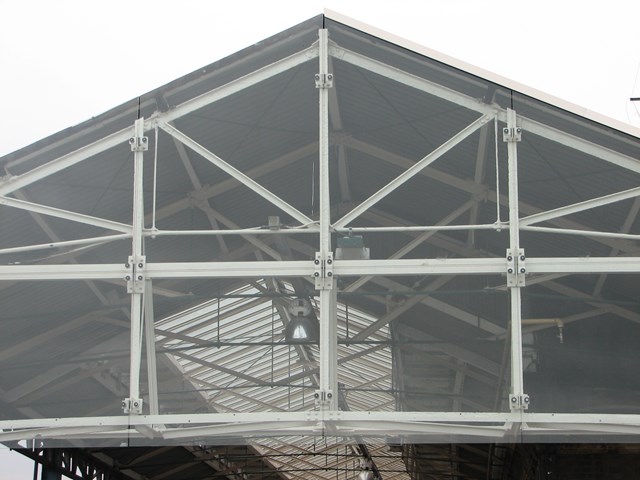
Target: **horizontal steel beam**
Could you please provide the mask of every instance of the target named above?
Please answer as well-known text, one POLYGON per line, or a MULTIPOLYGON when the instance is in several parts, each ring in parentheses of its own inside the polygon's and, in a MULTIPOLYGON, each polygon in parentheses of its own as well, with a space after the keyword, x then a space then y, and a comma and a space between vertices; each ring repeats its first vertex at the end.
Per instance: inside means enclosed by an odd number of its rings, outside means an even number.
POLYGON ((425 435, 444 434, 500 437, 507 434, 514 425, 519 425, 523 433, 554 436, 563 432, 571 432, 576 435, 585 434, 637 434, 640 430, 640 415, 626 414, 596 414, 507 412, 391 412, 369 411, 309 411, 305 412, 269 412, 182 414, 57 418, 0 421, 0 441, 13 441, 37 438, 67 438, 80 436, 86 439, 117 438, 121 435, 126 435, 129 427, 150 427, 162 425, 161 429, 156 429, 164 439, 197 438, 204 436, 255 435, 322 434, 332 431, 339 435, 371 433, 377 435, 395 436, 400 432, 409 435, 425 435))
MULTIPOLYGON (((506 272, 507 264, 504 258, 438 258, 434 259, 346 260, 333 260, 333 275, 337 276, 456 275, 501 275, 506 272)), ((147 263, 145 271, 146 278, 153 279, 182 278, 246 278, 281 277, 312 277, 317 267, 313 261, 248 261, 244 262, 197 262, 147 263)), ((124 264, 62 264, 58 265, 0 265, 0 280, 73 280, 124 279, 130 272, 124 264)), ((542 258, 528 257, 527 262, 527 274, 555 273, 578 274, 591 273, 640 273, 640 257, 558 257, 542 258)))

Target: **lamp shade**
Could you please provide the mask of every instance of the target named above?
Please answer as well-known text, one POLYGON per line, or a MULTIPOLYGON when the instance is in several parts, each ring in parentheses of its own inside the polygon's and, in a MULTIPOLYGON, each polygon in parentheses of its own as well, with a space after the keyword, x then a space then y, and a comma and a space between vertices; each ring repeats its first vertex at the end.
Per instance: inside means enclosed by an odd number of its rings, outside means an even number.
POLYGON ((374 478, 374 473, 370 470, 361 470, 357 477, 357 480, 373 480, 374 478))
POLYGON ((302 343, 311 342, 317 340, 316 330, 313 323, 309 318, 301 316, 293 317, 286 328, 285 333, 286 340, 291 343, 302 343))

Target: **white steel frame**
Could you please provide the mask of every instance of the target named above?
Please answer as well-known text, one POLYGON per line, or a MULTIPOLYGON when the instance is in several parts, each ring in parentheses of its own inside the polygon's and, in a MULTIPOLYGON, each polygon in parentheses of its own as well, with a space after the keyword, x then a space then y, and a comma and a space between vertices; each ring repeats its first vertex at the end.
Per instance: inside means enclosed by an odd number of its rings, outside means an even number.
MULTIPOLYGON (((640 187, 543 212, 519 202, 517 145, 521 135, 537 135, 639 174, 640 161, 529 119, 494 104, 488 104, 328 42, 327 30, 321 29, 316 45, 186 102, 169 111, 156 113, 148 119, 138 119, 134 125, 15 177, 8 174, 0 184, 0 205, 103 228, 110 233, 106 236, 1 249, 1 254, 131 239, 131 257, 112 264, 0 265, 0 280, 102 280, 127 282, 131 313, 130 392, 122 402, 126 415, 111 417, 0 420, 0 442, 40 438, 115 438, 132 425, 138 430, 126 434, 145 438, 151 434, 167 439, 187 439, 199 436, 258 435, 349 435, 456 434, 499 441, 509 438, 517 424, 521 432, 550 435, 571 433, 609 435, 640 433, 640 415, 527 413, 528 398, 523 386, 521 295, 526 275, 640 273, 640 257, 526 258, 519 239, 519 231, 534 230, 592 237, 623 252, 629 246, 622 241, 640 238, 625 232, 599 232, 583 229, 575 222, 562 219, 568 215, 640 196, 640 187), (344 291, 354 291, 368 280, 396 276, 505 274, 511 301, 510 356, 510 413, 429 412, 347 412, 338 410, 337 362, 336 277, 362 276, 344 291), (316 411, 308 412, 274 412, 172 415, 159 414, 154 362, 152 281, 175 278, 265 278, 313 278, 320 297, 320 355, 316 411), (332 224, 329 190, 329 131, 332 77, 330 58, 338 59, 479 113, 479 118, 416 162, 347 137, 335 140, 341 147, 348 146, 406 168, 404 172, 332 224), (243 173, 175 128, 171 121, 313 59, 318 60, 319 141, 252 172, 243 173), (147 142, 145 133, 158 128, 169 134, 176 142, 200 155, 301 223, 291 230, 238 229, 213 211, 211 231, 165 231, 145 228, 142 183, 143 158, 147 142), (508 206, 509 220, 486 225, 448 225, 453 220, 474 208, 475 201, 466 202, 436 225, 376 226, 349 229, 349 223, 359 217, 380 217, 373 206, 415 175, 434 173, 428 167, 470 135, 496 119, 505 125, 503 132, 508 151, 508 196, 477 190, 475 186, 440 172, 434 177, 454 187, 508 206), (133 219, 129 225, 14 198, 9 195, 44 178, 125 142, 131 143, 134 160, 133 219), (147 263, 142 248, 144 237, 168 235, 233 235, 243 235, 275 260, 249 262, 147 263), (255 181, 272 165, 284 165, 318 149, 319 157, 320 220, 316 222, 255 181), (403 259, 404 255, 441 230, 508 229, 510 242, 504 258, 470 257, 461 259, 403 259), (337 260, 332 257, 331 233, 387 231, 415 233, 415 239, 387 260, 337 260), (284 261, 278 253, 255 237, 264 234, 289 235, 302 233, 320 236, 314 261, 284 261), (149 366, 151 415, 143 415, 139 384, 143 333, 146 337, 149 366), (544 221, 556 222, 557 228, 535 226, 544 221), (216 221, 222 221, 228 229, 217 228, 216 221)), ((466 321, 465 314, 435 300, 416 298, 466 321)), ((494 335, 505 336, 507 332, 488 321, 477 325, 494 335)), ((204 199, 230 187, 228 183, 204 190, 204 199)), ((391 319, 382 319, 358 336, 363 339, 391 319)), ((166 215, 185 206, 180 202, 164 209, 166 215)), ((633 312, 626 312, 627 319, 640 320, 633 312)))

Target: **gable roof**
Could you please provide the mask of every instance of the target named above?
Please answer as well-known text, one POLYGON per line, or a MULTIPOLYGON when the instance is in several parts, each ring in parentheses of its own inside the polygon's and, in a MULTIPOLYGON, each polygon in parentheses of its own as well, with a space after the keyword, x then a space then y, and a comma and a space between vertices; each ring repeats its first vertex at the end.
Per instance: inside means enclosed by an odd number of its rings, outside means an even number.
MULTIPOLYGON (((0 159, 8 175, 0 185, 3 209, 0 243, 5 284, 0 293, 2 323, 11 327, 0 346, 4 414, 10 419, 117 416, 128 389, 129 305, 124 266, 131 254, 134 167, 129 142, 135 120, 143 117, 149 148, 144 155, 145 257, 153 283, 160 413, 301 413, 281 428, 308 448, 316 443, 301 415, 313 411, 318 367, 318 347, 284 342, 283 326, 292 319, 287 307, 292 298, 308 298, 318 309, 315 288, 303 264, 311 262, 318 248, 318 101, 316 88, 318 28, 327 28, 333 87, 329 93, 331 216, 334 238, 362 234, 373 261, 397 259, 497 263, 508 246, 506 148, 501 138, 509 109, 515 110, 523 135, 518 147, 521 241, 530 259, 636 257, 639 132, 336 14, 327 12, 105 113, 0 159), (384 197, 377 192, 417 166, 424 167, 384 197), (244 262, 247 273, 223 272, 225 262, 244 262), (271 275, 268 260, 280 261, 285 272, 271 275)), ((407 262, 406 270, 390 263, 370 276, 344 273, 338 285, 338 376, 345 407, 366 412, 506 412, 509 301, 502 271, 431 273, 407 262)), ((559 275, 540 270, 526 289, 525 307, 527 324, 527 379, 542 411, 610 411, 637 414, 632 400, 639 387, 629 373, 619 372, 629 390, 619 392, 620 378, 605 375, 622 358, 632 366, 640 362, 633 350, 637 317, 633 276, 559 275), (593 373, 565 387, 580 362, 590 362, 593 373), (616 325, 600 351, 601 324, 616 325), (566 345, 556 343, 557 329, 565 326, 566 345), (595 383, 599 395, 583 395, 595 383)), ((181 422, 163 438, 141 430, 74 437, 74 441, 120 443, 124 436, 142 444, 199 440, 206 443, 245 441, 247 431, 192 430, 181 422)), ((507 434, 494 424, 453 434, 433 425, 411 438, 432 441, 507 434)), ((366 428, 356 434, 380 435, 385 423, 366 428)), ((263 444, 288 456, 292 447, 263 444)), ((150 382, 143 373, 143 394, 149 396, 150 382)), ((620 262, 611 264, 612 273, 623 271, 620 262)))

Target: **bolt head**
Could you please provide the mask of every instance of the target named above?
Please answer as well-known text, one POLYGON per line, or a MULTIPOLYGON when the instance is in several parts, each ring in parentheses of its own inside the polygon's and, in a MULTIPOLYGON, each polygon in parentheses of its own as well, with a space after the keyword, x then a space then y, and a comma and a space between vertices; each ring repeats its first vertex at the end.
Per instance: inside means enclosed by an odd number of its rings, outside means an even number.
POLYGON ((333 275, 332 272, 328 272, 327 275, 329 277, 331 277, 333 275))
POLYGON ((131 137, 129 140, 130 145, 131 144, 135 144, 135 138, 131 137))
POLYGON ((128 281, 130 281, 131 280, 131 276, 127 275, 126 277, 125 275, 125 280, 128 281))
POLYGON ((332 264, 332 260, 330 259, 328 259, 327 262, 328 264, 332 264))
POLYGON ((143 278, 142 274, 141 276, 140 274, 137 278, 138 280, 142 280, 143 278))
POLYGON ((314 272, 314 277, 319 277, 319 272, 314 272))
POLYGON ((520 273, 525 273, 526 271, 526 269, 525 268, 521 268, 520 271, 520 273))
POLYGON ((513 258, 510 254, 507 258, 508 261, 512 261, 513 259, 513 258))
POLYGON ((513 272, 513 269, 511 268, 510 268, 506 271, 510 274, 514 273, 513 272))
POLYGON ((126 263, 125 266, 125 268, 130 268, 130 264, 128 263, 126 263))
POLYGON ((327 398, 331 399, 332 397, 332 393, 327 393, 327 398))
POLYGON ((315 261, 314 259, 314 264, 318 265, 320 262, 317 258, 315 261))
POLYGON ((521 261, 523 261, 527 258, 523 255, 521 255, 520 258, 521 261))
POLYGON ((509 129, 508 128, 504 128, 503 131, 503 133, 507 134, 509 133, 509 129))
POLYGON ((143 266, 143 263, 139 263, 138 266, 140 268, 144 267, 143 266))

